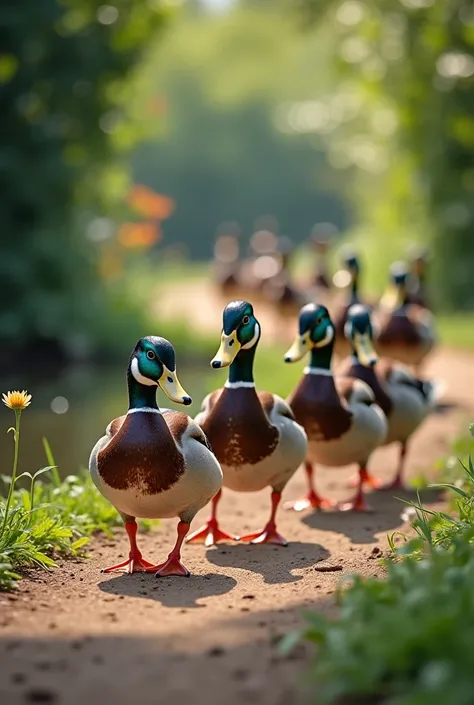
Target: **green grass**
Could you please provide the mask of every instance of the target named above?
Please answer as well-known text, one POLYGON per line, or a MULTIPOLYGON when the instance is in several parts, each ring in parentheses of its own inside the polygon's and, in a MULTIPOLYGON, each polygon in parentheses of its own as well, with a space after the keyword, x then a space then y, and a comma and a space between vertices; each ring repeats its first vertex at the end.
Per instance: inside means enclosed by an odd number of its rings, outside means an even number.
MULTIPOLYGON (((0 478, 6 488, 5 497, 0 496, 0 590, 10 590, 24 570, 33 567, 47 569, 54 568, 56 556, 69 557, 83 555, 85 547, 94 531, 110 532, 110 528, 121 523, 120 518, 115 509, 96 490, 88 472, 84 471, 61 480, 48 443, 45 440, 45 452, 50 465, 32 474, 28 473, 16 474, 16 468, 11 475, 4 475, 0 478)), ((19 425, 14 442, 19 444, 19 425)))
POLYGON ((463 313, 457 313, 449 315, 443 314, 439 315, 436 319, 436 326, 441 344, 453 348, 469 350, 474 350, 474 313, 465 312, 463 313))
MULTIPOLYGON (((385 562, 387 573, 384 579, 366 579, 355 575, 338 590, 339 615, 334 621, 315 613, 307 615, 307 625, 302 633, 290 635, 282 649, 289 650, 299 638, 304 638, 318 646, 310 676, 314 686, 312 701, 313 705, 353 705, 369 703, 385 705, 469 705, 472 701, 472 678, 474 655, 471 645, 474 622, 474 464, 469 460, 450 470, 455 482, 438 485, 453 493, 452 513, 432 512, 418 502, 412 503, 416 514, 413 524, 417 536, 396 548, 394 536, 389 538, 394 558, 385 562)), ((471 441, 459 443, 463 450, 472 445, 471 441)))

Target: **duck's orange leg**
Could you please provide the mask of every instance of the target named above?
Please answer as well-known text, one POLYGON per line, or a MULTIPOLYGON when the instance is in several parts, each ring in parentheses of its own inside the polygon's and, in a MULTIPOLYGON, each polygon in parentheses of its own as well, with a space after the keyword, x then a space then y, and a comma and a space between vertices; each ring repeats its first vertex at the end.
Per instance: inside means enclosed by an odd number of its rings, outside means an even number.
POLYGON ((288 542, 277 532, 275 519, 276 515, 276 512, 281 500, 281 492, 273 491, 271 497, 272 506, 270 519, 262 531, 239 537, 238 541, 246 541, 255 544, 274 544, 283 546, 287 546, 288 542))
POLYGON ((406 460, 407 450, 407 445, 403 442, 401 446, 398 466, 396 474, 394 480, 386 484, 379 487, 379 489, 386 491, 401 490, 407 490, 403 482, 403 478, 406 460))
POLYGON ((181 562, 181 548, 185 538, 190 528, 190 524, 180 520, 177 529, 178 536, 174 548, 170 553, 167 560, 163 563, 155 566, 150 566, 146 572, 155 573, 155 577, 176 576, 190 577, 190 573, 181 562))
POLYGON ((286 510, 303 511, 307 509, 329 509, 335 507, 335 503, 332 502, 319 496, 315 489, 314 478, 314 469, 313 464, 309 462, 305 462, 305 470, 307 478, 308 488, 308 492, 304 498, 294 501, 287 502, 283 505, 286 510))
POLYGON ((138 528, 137 522, 135 520, 125 521, 125 528, 129 538, 130 546, 129 559, 116 565, 101 570, 102 573, 109 573, 117 571, 121 571, 130 574, 136 572, 145 572, 154 564, 144 559, 137 545, 136 539, 138 528))
POLYGON ((370 474, 366 468, 364 468, 358 472, 360 473, 353 475, 349 480, 347 484, 351 487, 358 487, 360 480, 360 474, 362 472, 363 485, 372 489, 384 489, 384 484, 382 480, 370 474))
POLYGON ((367 504, 363 493, 364 481, 366 470, 365 466, 360 466, 359 471, 359 480, 357 492, 353 500, 338 505, 338 508, 342 511, 350 511, 371 512, 372 508, 367 504))
POLYGON ((194 532, 186 539, 186 543, 204 543, 207 548, 222 541, 235 541, 237 538, 221 530, 219 527, 217 519, 217 507, 222 495, 222 491, 220 489, 219 491, 212 500, 212 508, 211 517, 203 527, 194 532))

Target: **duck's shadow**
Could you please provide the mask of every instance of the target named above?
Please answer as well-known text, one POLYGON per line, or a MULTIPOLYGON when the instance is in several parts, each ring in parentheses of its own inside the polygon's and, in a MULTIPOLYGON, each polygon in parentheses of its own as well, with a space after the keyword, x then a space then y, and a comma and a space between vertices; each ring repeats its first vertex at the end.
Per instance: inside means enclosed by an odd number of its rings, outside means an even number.
MULTIPOLYGON (((339 512, 335 511, 321 512, 313 512, 302 517, 302 522, 312 529, 343 534, 355 544, 369 544, 378 542, 377 535, 399 529, 402 520, 401 516, 408 506, 401 500, 417 502, 417 491, 408 490, 376 491, 366 495, 368 505, 373 509, 372 513, 356 512, 339 512)), ((419 492, 420 498, 423 503, 430 503, 439 499, 439 492, 431 489, 424 489, 419 492)))
POLYGON ((146 575, 142 573, 136 573, 132 575, 118 575, 106 580, 99 584, 99 589, 104 593, 130 597, 142 598, 159 602, 164 606, 175 608, 198 608, 204 606, 198 604, 198 600, 209 597, 223 595, 229 592, 236 586, 237 582, 233 577, 215 573, 203 575, 192 575, 188 578, 180 577, 168 577, 156 578, 152 575, 146 575))
POLYGON ((303 568, 310 568, 330 555, 328 551, 317 543, 296 542, 292 542, 286 547, 267 545, 231 544, 217 546, 208 550, 206 554, 207 560, 214 565, 224 568, 238 568, 260 574, 263 578, 265 583, 274 585, 297 582, 303 579, 303 575, 293 575, 292 571, 303 568))

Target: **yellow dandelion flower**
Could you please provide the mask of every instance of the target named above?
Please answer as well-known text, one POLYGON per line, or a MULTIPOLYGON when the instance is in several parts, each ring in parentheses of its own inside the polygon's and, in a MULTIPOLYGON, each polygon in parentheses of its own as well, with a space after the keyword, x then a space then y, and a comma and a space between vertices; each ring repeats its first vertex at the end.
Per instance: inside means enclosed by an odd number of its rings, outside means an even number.
POLYGON ((2 395, 2 400, 5 405, 9 408, 15 411, 19 411, 23 410, 30 405, 32 396, 24 390, 22 391, 12 391, 2 395))

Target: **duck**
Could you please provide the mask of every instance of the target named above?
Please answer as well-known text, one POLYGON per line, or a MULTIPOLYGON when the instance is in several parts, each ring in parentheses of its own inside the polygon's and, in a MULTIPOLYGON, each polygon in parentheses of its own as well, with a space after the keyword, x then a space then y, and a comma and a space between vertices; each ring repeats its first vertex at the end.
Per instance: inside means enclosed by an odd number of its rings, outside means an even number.
POLYGON ((140 339, 131 354, 127 369, 129 407, 127 413, 112 420, 108 425, 104 436, 98 440, 91 453, 89 467, 92 479, 98 490, 118 511, 123 521, 129 539, 130 551, 126 561, 104 569, 104 574, 122 570, 127 573, 139 572, 154 573, 156 577, 169 576, 189 576, 189 572, 181 562, 181 548, 195 514, 210 502, 222 486, 222 471, 205 434, 198 424, 185 413, 159 408, 155 399, 158 387, 174 402, 188 406, 193 402, 177 378, 175 350, 169 341, 158 336, 148 336, 140 339), (137 545, 137 518, 158 519, 179 517, 176 543, 165 562, 157 564, 144 559, 137 545))
POLYGON ((317 234, 313 234, 309 239, 309 243, 314 251, 316 258, 315 268, 312 281, 312 285, 318 290, 329 292, 331 288, 331 282, 327 260, 328 251, 331 245, 330 241, 327 239, 323 239, 317 234))
POLYGON ((348 299, 342 305, 334 316, 335 338, 335 352, 337 356, 343 359, 349 354, 349 347, 344 332, 348 311, 350 307, 357 303, 361 303, 359 292, 360 270, 360 260, 356 253, 350 248, 346 248, 343 252, 341 257, 342 261, 343 269, 336 277, 341 274, 347 278, 348 299))
POLYGON ((429 296, 427 291, 426 280, 427 269, 430 258, 430 254, 429 249, 417 246, 412 248, 409 253, 410 279, 407 294, 409 303, 418 305, 425 309, 432 310, 429 296))
POLYGON ((363 491, 369 460, 373 452, 384 442, 387 432, 387 420, 370 387, 361 380, 334 376, 331 368, 335 339, 335 326, 326 307, 316 303, 310 303, 302 308, 299 315, 299 332, 293 345, 284 357, 286 363, 295 363, 310 354, 310 364, 305 368, 302 379, 287 400, 297 421, 304 427, 308 437, 308 452, 305 464, 308 486, 308 492, 305 498, 286 504, 285 508, 300 511, 309 508, 317 509, 332 508, 343 510, 369 511, 363 491), (359 468, 359 477, 357 493, 351 501, 341 504, 333 504, 316 493, 314 481, 316 464, 332 467, 342 467, 356 463, 359 468))
POLYGON ((389 286, 379 304, 378 317, 378 333, 375 340, 375 348, 381 357, 387 357, 402 363, 414 369, 415 375, 419 373, 422 364, 435 345, 435 339, 433 316, 429 310, 418 305, 410 303, 407 287, 409 278, 409 270, 405 262, 394 262, 389 271, 390 281, 389 286))
POLYGON ((269 520, 262 530, 238 537, 233 536, 221 530, 217 518, 217 510, 221 492, 213 499, 211 516, 205 525, 186 540, 190 543, 203 541, 207 547, 225 540, 238 540, 256 544, 273 544, 285 546, 289 543, 277 530, 276 515, 285 486, 304 460, 307 452, 307 438, 304 429, 297 423, 289 406, 281 397, 269 392, 256 390, 253 371, 255 355, 261 335, 261 326, 256 317, 252 304, 247 301, 233 301, 226 306, 223 313, 223 325, 220 348, 210 364, 213 369, 229 368, 228 377, 224 387, 212 392, 204 399, 201 411, 196 417, 197 423, 202 427, 214 449, 223 471, 223 486, 238 492, 257 492, 269 487, 271 491, 271 511, 269 520))
POLYGON ((400 447, 399 461, 395 478, 389 483, 384 485, 377 479, 366 473, 364 477, 364 483, 376 489, 404 489, 403 477, 407 454, 407 448, 411 438, 435 406, 437 394, 437 386, 434 382, 418 378, 406 367, 388 360, 378 360, 373 343, 373 331, 370 308, 357 304, 350 308, 346 328, 346 335, 351 347, 351 357, 346 360, 341 373, 350 378, 363 381, 371 388, 377 403, 387 418, 388 432, 383 445, 397 443, 400 447))

